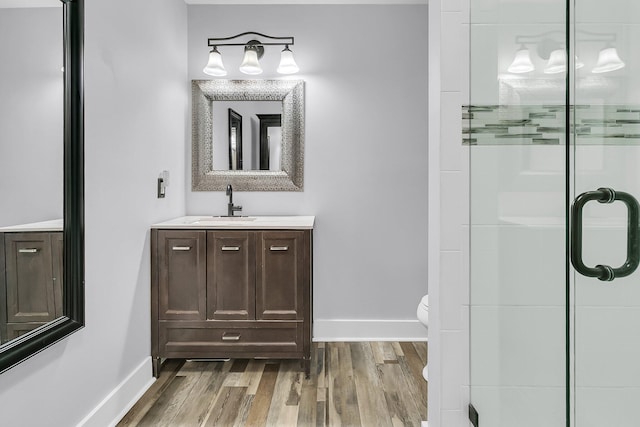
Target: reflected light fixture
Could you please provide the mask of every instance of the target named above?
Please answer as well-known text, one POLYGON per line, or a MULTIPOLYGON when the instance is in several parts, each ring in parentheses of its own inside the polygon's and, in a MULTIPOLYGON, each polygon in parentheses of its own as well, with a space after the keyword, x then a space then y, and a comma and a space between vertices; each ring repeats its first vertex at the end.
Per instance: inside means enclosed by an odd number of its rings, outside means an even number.
POLYGON ((535 67, 531 60, 529 50, 525 46, 521 46, 521 47, 516 53, 515 57, 513 61, 506 71, 518 74, 530 72, 535 70, 535 67))
POLYGON ((217 48, 220 46, 244 46, 244 56, 239 69, 242 73, 253 75, 261 74, 263 71, 259 61, 262 57, 266 46, 285 46, 281 53, 281 59, 278 67, 276 71, 281 74, 292 74, 298 72, 299 68, 294 60, 293 53, 289 47, 294 44, 294 37, 279 37, 271 36, 255 32, 246 32, 234 36, 221 38, 208 38, 208 45, 212 50, 209 55, 209 60, 202 72, 217 77, 226 75, 227 73, 222 62, 222 57, 217 48), (256 38, 246 41, 242 41, 243 37, 246 40, 251 36, 257 36, 266 42, 261 41, 256 38))
POLYGON ((592 70, 592 73, 604 73, 614 71, 625 67, 625 64, 620 58, 615 47, 608 46, 599 51, 598 59, 596 65, 592 70))
MULTIPOLYGON (((543 71, 546 74, 553 74, 562 73, 567 71, 566 57, 567 57, 565 49, 556 49, 551 52, 549 59, 545 68, 543 71)), ((579 69, 584 67, 584 63, 580 62, 575 55, 574 65, 575 63, 575 69, 579 69)))

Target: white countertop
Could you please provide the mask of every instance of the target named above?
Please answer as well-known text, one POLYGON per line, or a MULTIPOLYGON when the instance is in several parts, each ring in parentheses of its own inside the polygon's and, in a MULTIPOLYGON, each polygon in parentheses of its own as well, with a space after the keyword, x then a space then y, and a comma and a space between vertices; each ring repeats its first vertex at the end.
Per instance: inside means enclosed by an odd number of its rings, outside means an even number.
POLYGON ((315 216, 242 216, 230 217, 197 215, 195 216, 186 216, 159 223, 153 224, 150 228, 161 229, 313 229, 315 216))
POLYGON ((39 222, 24 224, 14 225, 12 226, 0 227, 0 232, 35 232, 58 231, 63 231, 63 219, 57 219, 53 220, 39 222))

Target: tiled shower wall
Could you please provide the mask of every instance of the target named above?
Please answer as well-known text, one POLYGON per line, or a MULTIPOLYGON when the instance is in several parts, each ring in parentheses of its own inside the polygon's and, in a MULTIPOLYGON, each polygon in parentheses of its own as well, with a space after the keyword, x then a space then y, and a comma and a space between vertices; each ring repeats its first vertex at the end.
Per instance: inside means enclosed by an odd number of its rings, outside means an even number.
MULTIPOLYGON (((430 330, 430 358, 438 364, 430 382, 430 422, 431 426, 468 427, 467 406, 471 400, 481 409, 483 425, 552 425, 564 417, 564 324, 563 265, 542 261, 548 257, 563 259, 565 249, 559 222, 564 215, 564 110, 563 76, 543 75, 544 59, 534 58, 537 70, 525 76, 503 76, 516 48, 513 38, 515 34, 563 30, 565 1, 546 0, 542 8, 539 1, 499 2, 492 0, 471 0, 474 10, 470 19, 469 0, 431 0, 429 13, 437 13, 437 18, 430 16, 430 47, 439 46, 437 69, 429 78, 438 80, 437 100, 439 131, 430 135, 432 166, 439 172, 430 175, 430 192, 437 191, 436 230, 430 228, 430 238, 437 236, 437 277, 430 276, 430 292, 437 317, 430 330), (476 227, 469 242, 468 200, 476 194, 489 200, 474 200, 476 227), (479 346, 472 368, 474 392, 470 394, 469 324, 474 335, 470 344, 479 346), (477 123, 459 119, 462 105, 481 107, 474 112, 477 123), (488 279, 469 296, 469 268, 472 276, 488 279), (476 262, 469 260, 469 244, 473 245, 476 262), (469 181, 484 191, 470 191, 469 181), (501 112, 490 106, 510 105, 501 112), (470 179, 469 152, 474 157, 470 179), (522 248, 527 243, 521 253, 507 248, 522 248), (540 268, 531 269, 531 259, 540 268)), ((640 179, 625 174, 621 164, 632 168, 640 161, 638 123, 639 73, 598 76, 590 74, 600 45, 580 44, 578 54, 585 67, 578 73, 576 121, 579 192, 605 185, 628 188, 640 179), (602 171, 613 169, 617 173, 605 178, 602 171)), ((629 56, 640 29, 634 22, 640 14, 635 2, 616 0, 610 6, 594 1, 580 0, 578 17, 582 30, 619 32, 618 46, 626 49, 627 70, 638 68, 638 55, 629 56)), ((582 374, 578 389, 580 412, 598 420, 597 387, 613 386, 606 378, 624 378, 625 372, 614 371, 622 365, 613 363, 599 369, 608 375, 592 375, 598 365, 592 358, 583 358, 577 368, 582 374)), ((599 319, 608 311, 630 319, 638 308, 635 302, 625 309, 602 295, 603 289, 590 283, 591 293, 579 302, 577 316, 592 310, 592 319, 599 319)), ((591 353, 611 352, 631 331, 618 319, 604 337, 611 345, 591 353)), ((612 387, 610 395, 620 408, 610 412, 622 426, 627 399, 614 399, 622 390, 612 387)), ((597 326, 585 322, 582 331, 576 331, 583 344, 597 326)), ((634 346, 629 354, 639 355, 634 346)), ((611 426, 614 421, 599 420, 611 426)))
MULTIPOLYGON (((566 108, 562 105, 462 105, 462 125, 463 145, 556 145, 565 143, 565 124, 566 108)), ((575 132, 577 144, 612 145, 640 143, 640 105, 633 106, 625 105, 578 105, 571 108, 571 131, 575 132)))
POLYGON ((461 144, 461 130, 460 109, 462 104, 468 104, 468 80, 469 0, 431 0, 429 4, 429 99, 430 130, 429 139, 429 207, 430 211, 429 226, 429 293, 430 297, 429 328, 429 427, 468 427, 467 407, 469 403, 469 325, 468 242, 468 148, 461 144))

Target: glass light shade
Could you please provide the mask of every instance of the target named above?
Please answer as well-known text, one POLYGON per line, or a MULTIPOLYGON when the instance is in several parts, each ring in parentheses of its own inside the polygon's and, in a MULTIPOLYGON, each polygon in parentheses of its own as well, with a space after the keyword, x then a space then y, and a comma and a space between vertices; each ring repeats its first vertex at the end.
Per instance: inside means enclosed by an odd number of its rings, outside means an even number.
POLYGON ((214 46, 214 49, 210 52, 208 62, 206 66, 204 67, 203 72, 209 75, 218 77, 227 75, 227 72, 223 64, 221 55, 214 46))
POLYGON ((277 72, 281 74, 290 74, 297 73, 299 69, 294 59, 292 51, 286 46, 284 50, 281 53, 281 59, 278 67, 277 72))
POLYGON ((256 51, 251 49, 246 49, 242 64, 240 66, 240 71, 246 74, 254 75, 261 74, 263 70, 262 69, 259 63, 257 53, 256 51))
POLYGON ((508 72, 517 74, 530 72, 536 69, 531 60, 529 50, 524 47, 516 52, 515 58, 507 70, 508 72))
POLYGON ((623 68, 625 64, 618 55, 616 48, 612 47, 608 47, 603 49, 599 52, 597 63, 592 72, 595 73, 602 73, 609 72, 623 68))
MULTIPOLYGON (((567 68, 566 61, 566 53, 564 49, 558 49, 551 52, 550 57, 544 70, 542 71, 546 74, 554 74, 559 73, 566 72, 567 68)), ((579 69, 584 67, 584 63, 580 62, 576 56, 574 58, 575 69, 579 69)))

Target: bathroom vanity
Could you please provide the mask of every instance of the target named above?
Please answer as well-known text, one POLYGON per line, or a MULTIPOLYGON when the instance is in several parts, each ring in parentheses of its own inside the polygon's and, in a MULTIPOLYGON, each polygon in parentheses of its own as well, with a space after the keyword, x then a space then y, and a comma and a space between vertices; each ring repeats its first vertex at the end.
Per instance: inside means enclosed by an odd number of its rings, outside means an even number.
POLYGON ((311 216, 271 217, 212 217, 188 216, 153 225, 151 231, 151 313, 153 373, 158 378, 161 358, 209 359, 214 358, 259 358, 300 359, 304 361, 306 374, 310 368, 312 328, 312 231, 315 218, 311 216))
POLYGON ((62 220, 40 222, 0 228, 0 343, 5 343, 62 316, 62 299, 63 243, 62 220))

